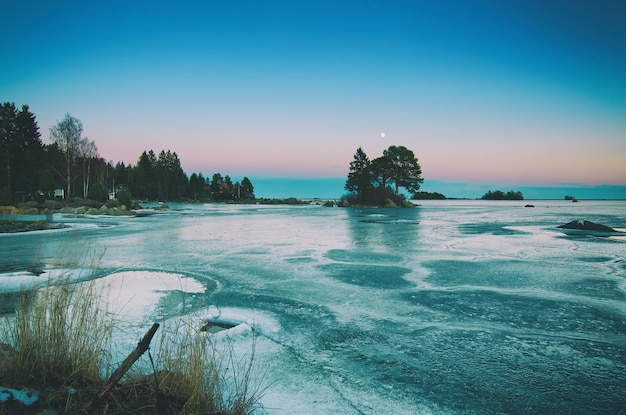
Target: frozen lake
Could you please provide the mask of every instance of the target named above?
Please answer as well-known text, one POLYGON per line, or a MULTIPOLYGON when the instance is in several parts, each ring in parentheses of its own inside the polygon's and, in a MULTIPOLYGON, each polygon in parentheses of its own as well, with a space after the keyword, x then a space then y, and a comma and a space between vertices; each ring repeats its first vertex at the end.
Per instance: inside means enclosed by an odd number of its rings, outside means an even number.
MULTIPOLYGON (((194 316, 213 315, 235 324, 245 322, 256 329, 256 363, 266 371, 265 380, 270 386, 262 401, 268 414, 626 414, 626 237, 566 236, 554 227, 579 218, 626 230, 626 201, 525 201, 521 202, 425 201, 417 209, 346 209, 315 206, 171 205, 169 210, 141 218, 103 217, 74 218, 55 215, 55 220, 70 223, 71 229, 0 236, 0 309, 10 314, 20 284, 28 286, 35 280, 24 272, 27 266, 71 268, 83 249, 98 258, 96 277, 110 285, 128 314, 129 330, 143 333, 154 320, 182 315, 194 316)), ((233 338, 243 349, 252 343, 250 334, 234 331, 233 338)), ((75 274, 77 279, 92 278, 88 268, 75 274)))

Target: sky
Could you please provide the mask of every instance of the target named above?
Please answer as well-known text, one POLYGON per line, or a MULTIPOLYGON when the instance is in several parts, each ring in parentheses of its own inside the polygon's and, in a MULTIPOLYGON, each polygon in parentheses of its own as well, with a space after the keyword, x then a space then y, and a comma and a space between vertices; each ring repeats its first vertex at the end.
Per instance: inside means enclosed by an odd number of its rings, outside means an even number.
POLYGON ((37 118, 44 143, 49 143, 49 129, 69 113, 83 122, 85 136, 96 142, 101 158, 133 165, 145 149, 176 151, 186 172, 229 174, 235 181, 247 175, 253 182, 270 178, 313 180, 344 178, 358 146, 373 160, 391 145, 403 145, 414 151, 422 167, 425 190, 437 191, 436 185, 459 194, 464 187, 489 185, 508 189, 517 186, 550 187, 611 185, 616 197, 626 198, 626 1, 535 0, 245 1, 25 1, 4 1, 0 18, 0 101, 28 105, 37 118))

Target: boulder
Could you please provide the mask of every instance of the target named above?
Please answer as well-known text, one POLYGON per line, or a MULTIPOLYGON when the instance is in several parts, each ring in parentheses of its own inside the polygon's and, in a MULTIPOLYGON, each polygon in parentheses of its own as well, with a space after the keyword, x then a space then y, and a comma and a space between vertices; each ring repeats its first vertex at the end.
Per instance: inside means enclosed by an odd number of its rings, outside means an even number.
POLYGON ((595 223, 590 221, 580 220, 575 220, 565 224, 556 227, 563 229, 566 229, 588 231, 603 232, 616 233, 620 232, 612 228, 604 225, 595 223))
POLYGON ((563 225, 557 226, 558 230, 568 235, 584 235, 605 237, 626 235, 626 232, 616 230, 608 226, 584 220, 575 220, 563 225))

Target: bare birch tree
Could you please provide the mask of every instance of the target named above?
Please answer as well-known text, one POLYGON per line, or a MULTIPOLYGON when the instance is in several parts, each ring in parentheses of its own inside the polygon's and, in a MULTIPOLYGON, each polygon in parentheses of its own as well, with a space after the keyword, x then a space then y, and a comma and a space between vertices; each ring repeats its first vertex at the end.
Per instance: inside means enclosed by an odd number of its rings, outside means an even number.
POLYGON ((79 145, 78 151, 79 155, 82 159, 83 163, 83 197, 86 198, 89 192, 90 179, 91 175, 91 162, 95 159, 99 157, 98 151, 95 142, 86 137, 80 140, 79 145))
POLYGON ((59 122, 54 126, 50 128, 50 138, 52 142, 56 143, 64 154, 66 165, 66 171, 64 179, 66 186, 67 193, 65 196, 66 199, 70 197, 71 193, 72 172, 75 160, 79 150, 83 128, 81 121, 67 113, 63 120, 59 122))

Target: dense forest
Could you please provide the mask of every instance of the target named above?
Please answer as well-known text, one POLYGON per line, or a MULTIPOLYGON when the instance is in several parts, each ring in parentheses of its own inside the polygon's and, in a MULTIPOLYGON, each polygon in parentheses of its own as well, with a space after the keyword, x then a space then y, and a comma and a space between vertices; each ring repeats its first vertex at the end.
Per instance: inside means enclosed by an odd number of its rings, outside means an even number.
POLYGON ((68 199, 78 197, 103 202, 111 197, 140 199, 176 201, 189 200, 241 200, 254 198, 254 189, 250 180, 245 176, 241 182, 233 182, 229 176, 216 173, 209 179, 197 172, 187 176, 176 153, 163 150, 157 155, 153 150, 144 151, 139 157, 136 165, 126 165, 122 162, 114 163, 106 160, 99 155, 96 143, 83 136, 82 122, 68 114, 50 130, 51 144, 44 144, 34 115, 26 104, 19 110, 13 102, 0 103, 0 205, 8 205, 28 201, 41 201, 53 198, 68 199))
POLYGON ((412 193, 417 193, 423 180, 421 176, 421 167, 413 151, 403 146, 391 146, 383 151, 382 157, 370 160, 362 148, 358 148, 350 165, 345 187, 351 194, 346 198, 345 202, 352 205, 401 206, 414 206, 398 191, 401 187, 412 193))

